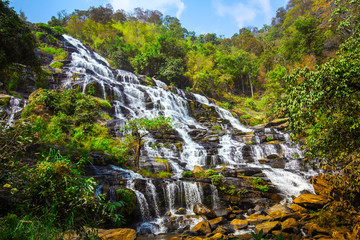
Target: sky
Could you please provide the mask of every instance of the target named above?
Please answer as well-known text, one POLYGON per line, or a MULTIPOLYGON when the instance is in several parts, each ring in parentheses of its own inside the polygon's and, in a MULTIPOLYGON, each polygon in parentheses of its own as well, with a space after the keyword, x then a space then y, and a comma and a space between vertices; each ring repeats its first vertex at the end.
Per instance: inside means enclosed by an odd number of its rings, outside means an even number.
POLYGON ((22 11, 24 12, 29 21, 36 23, 39 22, 46 22, 51 19, 51 16, 56 16, 57 12, 64 9, 70 14, 74 9, 87 10, 91 5, 96 7, 110 3, 114 9, 123 9, 131 13, 135 7, 140 7, 144 9, 159 10, 164 14, 179 18, 182 25, 189 31, 195 31, 196 34, 215 33, 219 36, 231 37, 233 34, 238 33, 240 28, 249 26, 262 28, 264 24, 270 24, 272 17, 274 17, 278 8, 286 6, 288 0, 10 0, 10 6, 14 8, 17 12, 22 11))

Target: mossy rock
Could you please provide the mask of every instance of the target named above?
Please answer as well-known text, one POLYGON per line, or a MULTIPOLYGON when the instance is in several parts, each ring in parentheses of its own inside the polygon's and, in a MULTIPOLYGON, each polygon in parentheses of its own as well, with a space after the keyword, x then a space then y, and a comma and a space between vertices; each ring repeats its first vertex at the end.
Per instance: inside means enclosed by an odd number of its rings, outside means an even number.
POLYGON ((0 107, 6 107, 4 108, 8 107, 11 97, 11 96, 3 94, 0 94, 0 107))

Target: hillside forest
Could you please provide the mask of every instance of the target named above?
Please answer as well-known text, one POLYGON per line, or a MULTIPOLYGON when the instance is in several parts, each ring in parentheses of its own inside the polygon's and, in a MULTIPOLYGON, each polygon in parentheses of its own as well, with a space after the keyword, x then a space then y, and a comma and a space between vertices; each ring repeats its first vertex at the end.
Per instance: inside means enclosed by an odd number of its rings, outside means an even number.
POLYGON ((95 231, 84 230, 83 226, 108 228, 122 226, 131 219, 131 209, 135 208, 136 198, 131 191, 125 190, 118 192, 120 201, 114 203, 101 198, 95 199, 94 192, 97 184, 94 179, 84 177, 86 164, 112 164, 137 171, 149 177, 169 178, 172 174, 167 171, 156 174, 143 171, 133 161, 139 158, 142 142, 141 130, 158 131, 170 131, 173 127, 170 119, 160 117, 152 120, 138 119, 128 122, 124 130, 129 132, 122 138, 112 137, 104 123, 112 119, 110 99, 98 98, 96 87, 89 87, 85 94, 77 90, 55 90, 51 87, 62 78, 62 68, 67 64, 69 53, 62 43, 62 35, 67 34, 77 39, 110 62, 111 67, 132 72, 146 79, 156 78, 171 87, 204 95, 223 108, 232 112, 244 125, 251 126, 266 124, 278 118, 287 118, 287 130, 291 132, 292 141, 302 144, 305 153, 304 164, 310 163, 313 169, 321 173, 316 180, 326 185, 325 193, 332 201, 321 210, 312 213, 310 218, 323 227, 329 227, 348 234, 346 239, 358 239, 360 232, 360 152, 360 15, 360 0, 290 0, 287 5, 278 9, 270 25, 265 25, 260 29, 251 26, 241 29, 231 37, 218 36, 213 33, 199 34, 183 27, 180 20, 171 16, 164 16, 160 11, 137 8, 132 12, 113 9, 111 5, 92 7, 87 10, 76 10, 71 13, 61 10, 46 23, 29 23, 24 12, 17 13, 9 5, 9 0, 0 0, 0 181, 0 239, 62 239, 72 231, 76 231, 79 237, 85 239, 97 239, 95 231), (10 104, 10 96, 29 101, 15 125, 8 127, 5 110, 10 104), (107 155, 101 160, 92 158, 94 152, 107 155))

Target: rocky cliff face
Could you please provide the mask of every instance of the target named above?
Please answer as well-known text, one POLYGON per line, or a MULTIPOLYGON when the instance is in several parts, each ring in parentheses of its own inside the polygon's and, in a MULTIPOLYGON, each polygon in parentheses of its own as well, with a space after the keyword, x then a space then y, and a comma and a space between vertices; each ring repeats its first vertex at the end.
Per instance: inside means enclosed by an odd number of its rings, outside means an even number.
MULTIPOLYGON (((288 201, 304 192, 313 192, 313 188, 308 182, 306 176, 314 173, 300 165, 302 153, 297 144, 290 142, 289 134, 285 132, 286 120, 284 119, 251 128, 243 125, 235 114, 216 105, 206 97, 169 86, 155 79, 151 79, 121 70, 112 69, 106 60, 86 47, 80 41, 64 35, 63 48, 69 52, 69 59, 65 61, 63 69, 54 71, 50 85, 51 89, 66 88, 78 88, 84 92, 109 101, 112 106, 111 112, 113 119, 106 122, 110 133, 115 137, 121 137, 124 133, 121 129, 127 120, 138 118, 150 119, 162 115, 172 119, 176 129, 163 132, 151 132, 145 140, 140 160, 140 167, 154 173, 170 171, 173 178, 149 178, 133 172, 110 165, 106 166, 89 166, 88 174, 94 176, 100 184, 96 194, 104 193, 109 200, 116 201, 120 196, 117 192, 121 189, 130 189, 136 197, 136 213, 130 213, 129 218, 140 233, 157 233, 189 230, 204 219, 194 207, 200 204, 213 210, 226 211, 224 207, 233 206, 233 210, 225 214, 228 220, 242 219, 251 214, 258 213, 276 203, 288 201), (186 175, 183 171, 193 171, 186 175)), ((18 114, 26 102, 22 100, 17 101, 13 98, 1 95, 2 106, 10 119, 18 114)), ((101 161, 102 155, 92 154, 93 158, 101 161)))

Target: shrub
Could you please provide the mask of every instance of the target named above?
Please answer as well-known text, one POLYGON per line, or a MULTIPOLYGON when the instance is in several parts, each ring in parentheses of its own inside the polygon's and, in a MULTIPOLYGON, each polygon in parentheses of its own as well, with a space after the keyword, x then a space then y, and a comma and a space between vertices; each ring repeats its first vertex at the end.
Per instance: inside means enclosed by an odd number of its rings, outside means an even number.
POLYGON ((225 177, 224 176, 220 174, 218 175, 213 175, 208 177, 211 179, 212 184, 217 185, 218 185, 223 181, 221 180, 225 177))
POLYGON ((64 64, 60 62, 53 62, 53 64, 52 62, 50 66, 53 68, 56 68, 61 69, 62 68, 64 64))
POLYGON ((207 176, 211 176, 216 174, 216 171, 210 168, 211 169, 206 170, 206 174, 207 176))
POLYGON ((182 177, 186 178, 190 178, 194 176, 193 175, 192 171, 185 171, 182 173, 182 177))
POLYGON ((158 177, 163 178, 171 178, 172 177, 172 173, 168 172, 159 172, 158 175, 158 177))

